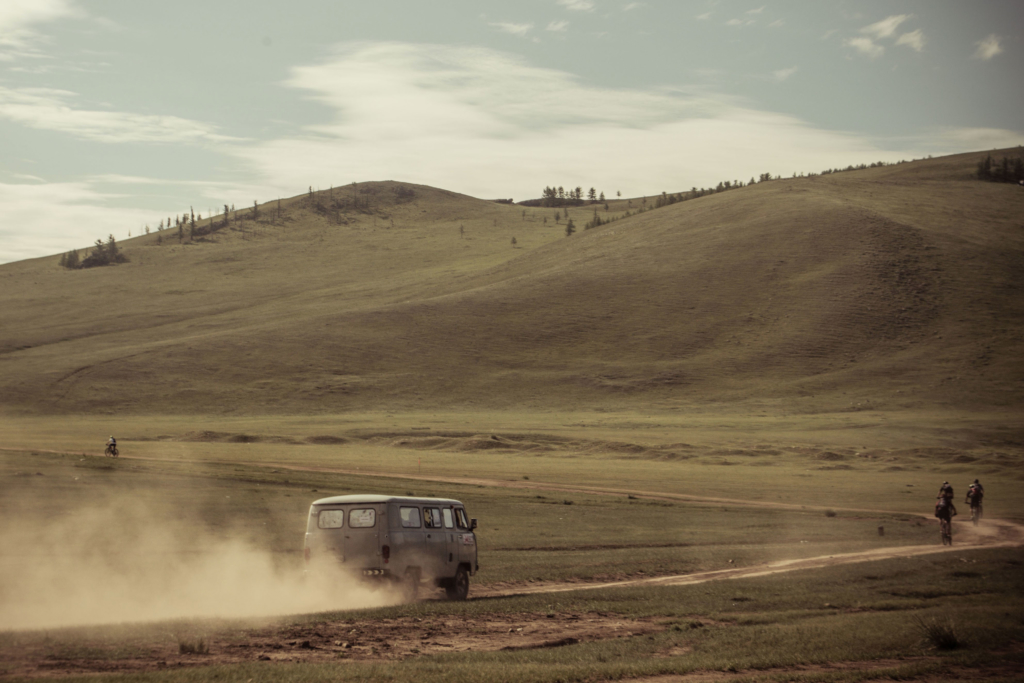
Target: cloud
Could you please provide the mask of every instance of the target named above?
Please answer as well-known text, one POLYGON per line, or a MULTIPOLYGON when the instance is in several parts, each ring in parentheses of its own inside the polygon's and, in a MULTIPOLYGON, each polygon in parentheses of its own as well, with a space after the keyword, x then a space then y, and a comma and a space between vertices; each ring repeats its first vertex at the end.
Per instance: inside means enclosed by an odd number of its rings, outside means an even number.
MULTIPOLYGON (((303 189, 313 180, 338 183, 389 178, 422 183, 476 196, 536 197, 547 178, 577 178, 629 193, 650 192, 652 187, 683 188, 715 182, 721 177, 745 177, 773 169, 815 169, 894 157, 862 137, 818 129, 797 118, 748 108, 727 96, 675 89, 593 87, 562 71, 533 66, 521 58, 484 48, 394 43, 362 43, 343 46, 328 61, 295 68, 285 85, 328 107, 334 113, 325 121, 305 127, 299 135, 254 144, 231 146, 231 152, 264 184, 303 189), (565 151, 584 147, 600 140, 602 155, 585 159, 565 151)), ((779 79, 791 75, 782 69, 779 79)))
POLYGON ((42 37, 35 29, 36 25, 64 18, 80 18, 85 14, 69 0, 3 0, 0 4, 0 61, 10 61, 19 57, 37 57, 42 56, 34 46, 42 37))
POLYGON ((768 24, 769 29, 770 28, 775 28, 783 26, 786 23, 781 19, 777 19, 768 24))
POLYGON ((4 206, 5 219, 0 227, 0 263, 45 255, 62 253, 74 248, 83 248, 114 231, 120 236, 146 222, 153 226, 154 211, 110 205, 123 198, 118 195, 99 192, 84 181, 64 183, 0 183, 0 205, 4 206))
POLYGON ((569 24, 569 21, 551 21, 548 25, 545 30, 553 32, 565 32, 569 24))
POLYGON ((885 48, 873 42, 870 38, 864 37, 856 37, 844 41, 844 44, 855 49, 861 53, 873 59, 878 57, 885 53, 885 48))
POLYGON ((0 117, 28 127, 59 132, 94 141, 118 143, 147 142, 172 143, 222 142, 233 139, 217 134, 211 125, 173 116, 137 114, 133 113, 75 108, 71 102, 78 96, 70 91, 39 88, 8 88, 0 85, 0 117))
POLYGON ((623 11, 627 12, 644 7, 648 4, 645 2, 630 2, 623 7, 623 11))
POLYGON ((753 20, 746 20, 737 18, 733 18, 724 23, 729 26, 740 26, 751 25, 756 22, 753 20))
POLYGON ((871 25, 862 28, 861 32, 872 36, 876 39, 881 39, 891 37, 902 23, 911 18, 911 15, 893 15, 871 25))
POLYGON ((711 12, 706 12, 704 13, 695 17, 695 18, 702 21, 705 20, 709 20, 712 16, 711 12))
POLYGON ((594 8, 594 2, 591 0, 557 0, 557 4, 565 7, 570 10, 579 11, 592 11, 594 8))
POLYGON ((493 22, 489 24, 506 33, 519 36, 524 36, 533 28, 533 24, 525 24, 506 22, 493 22))
POLYGON ((760 14, 764 12, 765 6, 761 6, 761 7, 754 9, 749 10, 745 13, 750 14, 760 14))
POLYGON ((896 45, 906 45, 919 53, 923 50, 925 39, 921 30, 918 29, 912 32, 902 34, 896 41, 896 45))
POLYGON ((775 80, 781 82, 786 80, 798 71, 798 67, 794 66, 793 67, 777 70, 772 72, 772 75, 775 80))
POLYGON ((1004 51, 1001 46, 1001 38, 995 34, 991 34, 975 44, 978 45, 973 57, 986 61, 990 60, 997 55, 1004 51))

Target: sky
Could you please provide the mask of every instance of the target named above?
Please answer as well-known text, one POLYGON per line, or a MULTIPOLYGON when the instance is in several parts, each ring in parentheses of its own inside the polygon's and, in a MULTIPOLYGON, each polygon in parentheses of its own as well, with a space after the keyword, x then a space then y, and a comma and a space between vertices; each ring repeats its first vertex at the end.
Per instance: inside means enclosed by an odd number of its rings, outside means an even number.
POLYGON ((353 182, 395 180, 425 184, 484 198, 535 199, 547 185, 595 187, 609 196, 653 195, 771 173, 778 175, 1024 144, 1024 1, 828 0, 769 2, 734 0, 517 0, 293 0, 289 1, 181 0, 171 3, 118 0, 0 0, 0 263, 66 252, 112 234, 121 240, 193 207, 204 216, 226 203, 243 206, 353 182))

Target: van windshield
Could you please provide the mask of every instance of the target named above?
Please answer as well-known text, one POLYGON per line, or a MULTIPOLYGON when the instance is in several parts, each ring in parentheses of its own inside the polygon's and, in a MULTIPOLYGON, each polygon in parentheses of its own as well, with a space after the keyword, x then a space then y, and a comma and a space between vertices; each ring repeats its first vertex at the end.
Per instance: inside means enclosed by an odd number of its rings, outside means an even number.
POLYGON ((318 527, 322 529, 334 529, 343 527, 345 510, 320 510, 318 517, 318 527))

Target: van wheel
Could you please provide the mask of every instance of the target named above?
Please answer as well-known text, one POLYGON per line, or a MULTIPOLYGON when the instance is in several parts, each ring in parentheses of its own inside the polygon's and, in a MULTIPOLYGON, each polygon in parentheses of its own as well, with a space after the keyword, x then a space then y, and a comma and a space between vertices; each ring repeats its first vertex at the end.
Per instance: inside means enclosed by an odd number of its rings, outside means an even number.
POLYGON ((460 566, 457 571, 456 575, 446 587, 446 595, 449 600, 464 600, 467 598, 469 589, 469 576, 464 566, 460 566))
POLYGON ((418 570, 409 570, 406 574, 402 586, 406 602, 414 602, 418 597, 420 582, 420 578, 418 570))

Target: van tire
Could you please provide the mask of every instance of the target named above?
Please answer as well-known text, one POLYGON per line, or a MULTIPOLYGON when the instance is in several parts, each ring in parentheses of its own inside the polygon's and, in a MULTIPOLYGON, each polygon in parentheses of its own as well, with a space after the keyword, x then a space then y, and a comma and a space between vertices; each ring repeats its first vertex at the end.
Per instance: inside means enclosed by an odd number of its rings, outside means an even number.
POLYGON ((413 602, 417 600, 419 592, 420 580, 419 570, 415 569, 408 570, 402 583, 402 588, 407 602, 413 602))
POLYGON ((445 588, 448 600, 466 600, 469 590, 469 574, 464 566, 459 566, 455 576, 445 588))

